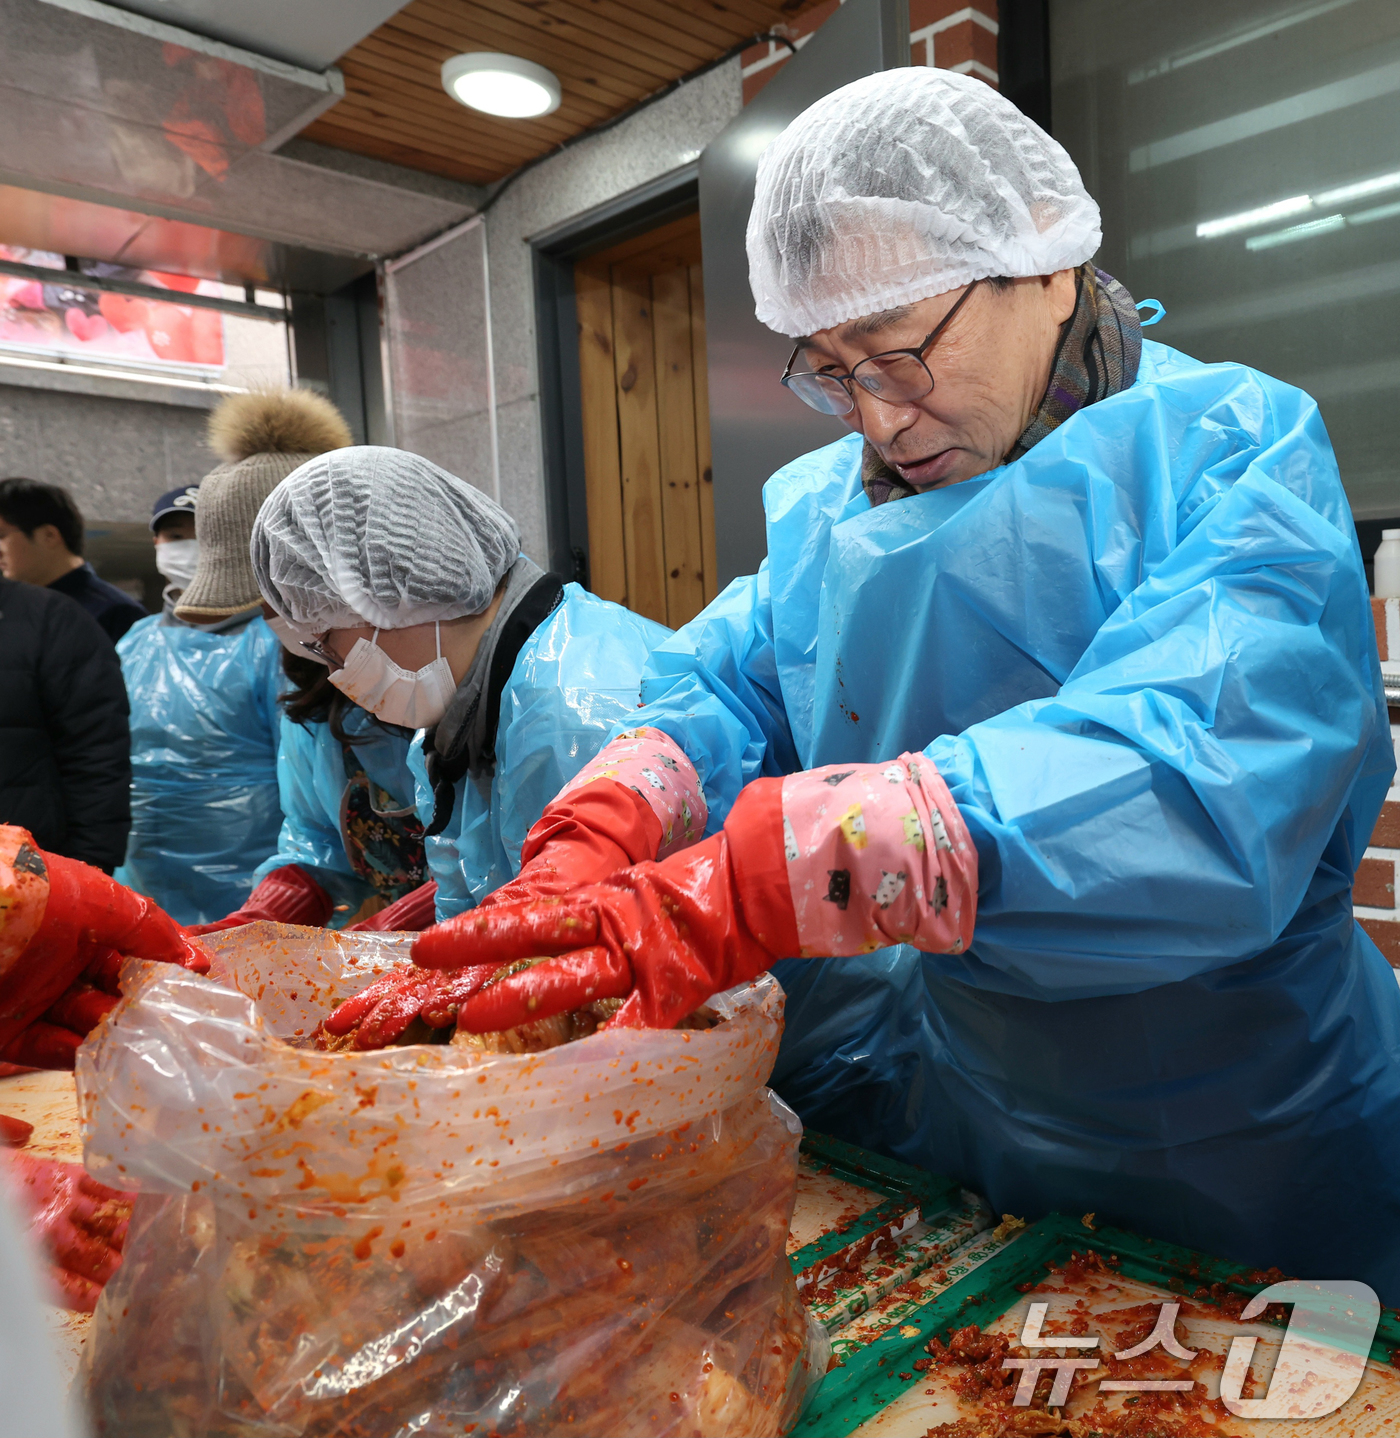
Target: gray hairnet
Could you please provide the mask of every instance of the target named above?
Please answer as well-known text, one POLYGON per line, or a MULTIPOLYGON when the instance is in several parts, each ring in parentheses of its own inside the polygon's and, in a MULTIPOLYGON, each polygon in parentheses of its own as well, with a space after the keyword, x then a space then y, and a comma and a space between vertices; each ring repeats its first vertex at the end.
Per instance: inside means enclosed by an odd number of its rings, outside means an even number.
POLYGON ((984 277, 1041 275, 1078 265, 1093 256, 1101 241, 1099 212, 1065 150, 1006 99, 977 78, 924 66, 874 74, 834 91, 803 111, 769 146, 760 159, 746 242, 757 318, 781 334, 797 337, 943 293, 984 277))
POLYGON ((387 630, 474 614, 488 608, 499 582, 519 557, 520 535, 515 521, 489 496, 418 455, 387 447, 361 446, 327 452, 301 465, 275 488, 258 511, 250 544, 252 564, 263 596, 285 618, 319 632, 366 622, 387 630))

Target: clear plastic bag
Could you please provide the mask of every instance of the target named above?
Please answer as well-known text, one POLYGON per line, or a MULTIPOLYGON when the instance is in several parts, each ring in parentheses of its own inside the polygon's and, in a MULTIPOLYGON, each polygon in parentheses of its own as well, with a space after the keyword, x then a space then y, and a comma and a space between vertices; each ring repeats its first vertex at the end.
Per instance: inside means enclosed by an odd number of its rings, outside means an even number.
POLYGON ((784 1252, 795 1192, 798 1121, 765 1087, 781 1029, 782 989, 768 977, 713 1000, 724 1021, 704 1032, 617 1030, 534 1055, 496 1055, 454 1045, 329 1054, 301 1046, 327 1009, 406 956, 411 936, 330 933, 262 923, 211 937, 219 956, 209 980, 157 965, 128 968, 128 998, 78 1060, 87 1167, 100 1180, 140 1191, 122 1265, 99 1304, 81 1375, 97 1433, 129 1437, 219 1434, 298 1438, 302 1435, 577 1434, 755 1435, 785 1432, 826 1367, 826 1341, 800 1305, 784 1252))

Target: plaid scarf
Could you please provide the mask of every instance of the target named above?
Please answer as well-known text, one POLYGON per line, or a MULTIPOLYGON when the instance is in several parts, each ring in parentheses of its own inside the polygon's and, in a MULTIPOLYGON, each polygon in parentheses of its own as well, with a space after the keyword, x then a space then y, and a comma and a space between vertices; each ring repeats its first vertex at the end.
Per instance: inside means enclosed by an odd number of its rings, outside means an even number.
MULTIPOLYGON (((1129 387, 1135 379, 1141 354, 1142 336, 1134 299, 1120 282, 1087 262, 1077 269, 1075 311, 1062 327, 1046 391, 1032 419, 1001 462, 1015 461, 1079 409, 1129 387)), ((922 492, 885 464, 875 449, 867 441, 862 454, 862 484, 873 506, 922 492)))

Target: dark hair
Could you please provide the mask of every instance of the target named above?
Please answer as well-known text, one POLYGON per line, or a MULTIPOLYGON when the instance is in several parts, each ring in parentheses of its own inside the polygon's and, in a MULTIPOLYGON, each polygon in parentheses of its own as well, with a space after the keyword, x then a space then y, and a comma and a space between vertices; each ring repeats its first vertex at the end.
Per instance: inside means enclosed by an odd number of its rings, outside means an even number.
POLYGON ((367 736, 353 736, 345 733, 344 722, 349 712, 357 706, 329 681, 329 671, 326 666, 312 659, 295 655, 284 648, 282 654, 282 670, 294 687, 278 697, 290 720, 305 727, 313 723, 328 723, 332 735, 342 744, 354 744, 367 736))
POLYGON ((0 479, 0 518, 31 537, 37 528, 50 523, 57 529, 67 549, 75 556, 82 556, 84 541, 84 518, 70 493, 63 487, 20 477, 0 479))
POLYGON ((994 276, 985 278, 984 282, 993 292, 1003 293, 1013 287, 1015 283, 1014 278, 1003 276, 994 276))

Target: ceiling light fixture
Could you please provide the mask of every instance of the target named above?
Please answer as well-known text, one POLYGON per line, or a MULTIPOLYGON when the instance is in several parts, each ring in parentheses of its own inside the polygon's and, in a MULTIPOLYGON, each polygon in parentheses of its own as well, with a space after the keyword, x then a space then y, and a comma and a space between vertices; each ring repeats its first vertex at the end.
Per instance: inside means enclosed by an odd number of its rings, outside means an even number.
POLYGON ((441 69, 442 84, 449 95, 464 105, 490 115, 507 118, 535 118, 551 113, 560 106, 561 90, 557 77, 542 65, 509 54, 488 52, 471 52, 454 56, 443 62, 441 69))

